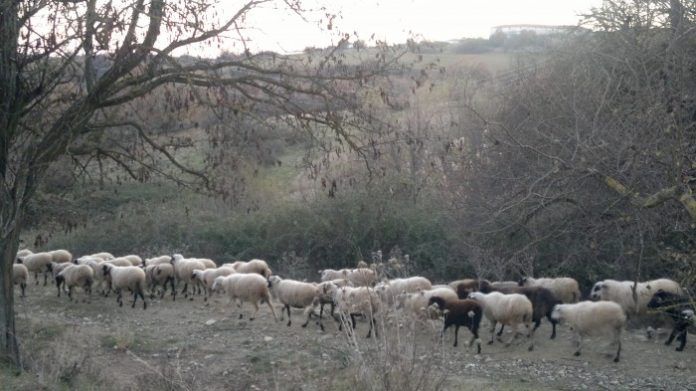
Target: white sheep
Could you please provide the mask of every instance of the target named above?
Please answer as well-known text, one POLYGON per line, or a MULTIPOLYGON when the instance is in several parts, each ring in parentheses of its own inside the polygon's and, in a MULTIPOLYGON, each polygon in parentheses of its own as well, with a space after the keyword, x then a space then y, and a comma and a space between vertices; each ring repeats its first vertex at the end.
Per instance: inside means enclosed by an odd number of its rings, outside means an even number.
MULTIPOLYGON (((179 254, 174 254, 171 261, 175 273, 177 285, 183 280, 184 286, 181 292, 185 297, 188 297, 188 286, 190 282, 192 285, 192 291, 195 291, 195 287, 192 280, 194 270, 205 270, 206 268, 203 263, 196 259, 187 259, 179 254)), ((192 296, 191 300, 193 300, 192 296)))
POLYGON ((458 295, 450 286, 441 286, 435 288, 414 293, 406 293, 399 296, 398 307, 403 309, 409 313, 413 314, 417 319, 431 319, 438 316, 437 312, 429 311, 429 302, 430 298, 435 297, 441 298, 445 301, 451 301, 458 300, 458 295))
POLYGON ((90 255, 86 256, 82 256, 73 260, 74 265, 75 264, 86 264, 90 262, 93 262, 98 264, 104 262, 104 259, 103 259, 99 257, 88 256, 90 255))
POLYGON ((134 266, 130 260, 124 257, 120 257, 105 261, 102 263, 107 263, 116 266, 124 267, 125 266, 134 266))
POLYGON ((72 299, 72 292, 74 287, 81 287, 85 293, 91 295, 91 289, 94 279, 94 271, 89 265, 76 265, 68 263, 68 266, 58 273, 55 279, 58 290, 58 297, 60 297, 61 285, 62 285, 68 289, 68 296, 71 301, 72 299))
POLYGON ((503 294, 499 292, 492 292, 487 294, 480 292, 471 292, 468 297, 475 301, 482 307, 483 313, 490 323, 491 340, 487 343, 492 344, 494 339, 495 329, 497 323, 513 327, 513 335, 506 345, 509 345, 517 335, 517 329, 519 324, 523 324, 527 331, 527 336, 531 341, 529 348, 530 352, 534 347, 533 334, 533 330, 531 326, 533 314, 533 309, 531 301, 525 296, 521 294, 503 294))
POLYGON ((117 301, 121 307, 123 305, 122 296, 122 290, 127 289, 133 292, 134 298, 131 307, 134 308, 139 295, 143 302, 143 309, 147 309, 147 304, 144 295, 146 284, 146 276, 144 271, 140 267, 132 266, 126 266, 120 267, 107 263, 102 264, 103 272, 111 288, 115 290, 117 294, 117 301))
POLYGON ((239 319, 243 318, 241 311, 244 302, 250 302, 254 307, 254 311, 249 320, 253 321, 259 309, 259 303, 266 302, 270 309, 275 320, 278 320, 272 304, 270 292, 268 286, 268 281, 263 277, 255 273, 234 273, 227 276, 221 276, 216 278, 212 288, 215 291, 224 291, 232 300, 236 302, 240 312, 239 319))
POLYGON ((167 283, 171 285, 171 293, 173 301, 175 301, 176 293, 174 267, 169 263, 161 263, 145 266, 143 270, 146 272, 146 283, 151 293, 150 298, 153 300, 156 288, 161 286, 160 298, 161 300, 166 292, 167 283))
POLYGON ((636 285, 634 281, 620 281, 609 279, 595 283, 590 293, 590 298, 595 301, 599 300, 606 301, 611 301, 619 304, 627 316, 636 315, 640 316, 645 315, 648 311, 647 305, 654 294, 661 289, 664 291, 676 294, 682 294, 683 290, 677 282, 669 279, 660 279, 644 282, 640 282, 636 285), (633 290, 635 284, 635 297, 633 290))
POLYGON ((347 321, 345 317, 350 316, 352 329, 355 329, 355 316, 360 315, 364 316, 368 319, 369 327, 369 331, 365 338, 370 338, 374 328, 376 337, 378 335, 376 319, 381 310, 381 301, 374 288, 366 287, 354 287, 346 286, 339 288, 329 282, 329 289, 341 317, 339 329, 341 331, 343 324, 347 321))
POLYGON ((208 258, 194 258, 196 259, 202 263, 203 263, 206 269, 215 269, 218 267, 216 263, 212 260, 208 258))
POLYGON ((423 290, 428 290, 432 288, 432 284, 428 279, 418 276, 405 278, 399 278, 383 281, 375 286, 375 290, 384 303, 390 306, 394 305, 397 297, 404 293, 414 293, 423 290))
POLYGON ((321 277, 321 281, 323 282, 340 279, 345 279, 346 275, 352 269, 342 269, 338 270, 330 269, 323 269, 318 272, 321 277))
POLYGON ((72 254, 68 251, 63 249, 58 249, 60 250, 56 250, 48 251, 48 253, 52 255, 52 261, 56 263, 67 263, 72 262, 73 258, 72 254))
POLYGON ((519 283, 516 281, 493 281, 495 282, 491 282, 491 288, 494 290, 502 291, 503 290, 508 290, 513 289, 519 287, 519 283))
POLYGON ((351 282, 352 286, 374 286, 377 281, 377 274, 375 270, 368 268, 358 268, 354 269, 339 269, 341 270, 328 269, 320 270, 321 280, 323 282, 340 279, 345 279, 351 282))
MULTIPOLYGON (((56 278, 60 272, 71 266, 75 266, 75 264, 71 263, 57 263, 52 261, 52 262, 47 265, 47 269, 49 273, 51 273, 52 280, 55 282, 57 281, 56 278)), ((57 286, 58 290, 58 296, 60 296, 60 286, 57 286)), ((68 291, 67 290, 67 286, 64 286, 64 290, 68 291)))
POLYGON ((161 255, 163 256, 152 257, 154 258, 149 258, 144 260, 143 265, 146 266, 161 264, 166 263, 166 264, 170 264, 172 259, 172 257, 168 255, 161 255))
POLYGON ((133 266, 141 266, 143 265, 143 261, 141 257, 137 255, 133 254, 132 254, 120 257, 119 258, 128 260, 131 264, 133 266))
POLYGON ((329 288, 331 283, 332 284, 339 288, 345 286, 353 286, 351 282, 345 279, 335 279, 337 280, 324 281, 318 284, 320 292, 320 312, 319 316, 321 320, 323 316, 324 305, 329 304, 331 307, 330 316, 333 317, 335 308, 335 303, 333 300, 332 293, 329 288))
POLYGON ((116 257, 115 256, 108 252, 100 252, 98 253, 94 253, 87 256, 99 258, 105 261, 114 259, 116 257))
POLYGON ((216 278, 222 276, 226 276, 237 272, 229 267, 221 267, 219 268, 210 268, 203 270, 194 270, 192 273, 192 279, 197 281, 201 285, 203 286, 204 295, 204 301, 208 301, 207 300, 211 293, 212 286, 216 278))
POLYGON ((232 263, 234 270, 238 273, 255 273, 267 278, 271 276, 272 272, 268 265, 264 260, 257 259, 253 259, 247 262, 240 261, 232 263))
POLYGON ((14 285, 19 285, 21 290, 21 297, 26 297, 25 292, 26 287, 28 279, 29 272, 25 265, 21 264, 13 264, 13 272, 12 276, 14 285))
POLYGON ((74 264, 72 263, 57 263, 52 261, 52 262, 47 265, 47 269, 51 274, 53 279, 62 271, 66 268, 70 266, 74 266, 74 264))
MULTIPOLYGON (((267 279, 272 297, 284 305, 281 314, 281 322, 283 319, 283 313, 287 309, 288 319, 287 327, 291 326, 291 307, 303 309, 306 317, 306 320, 302 327, 306 327, 309 322, 311 313, 316 306, 319 305, 321 292, 317 284, 284 279, 278 276, 272 276, 267 279)), ((323 332, 324 327, 320 320, 318 324, 323 332)))
POLYGON ((569 277, 541 278, 523 277, 518 284, 521 286, 539 286, 547 289, 558 299, 565 303, 574 303, 580 301, 580 291, 578 282, 574 279, 569 277))
POLYGON ((17 263, 24 264, 27 268, 29 272, 34 273, 37 286, 39 283, 38 273, 43 273, 44 277, 44 287, 47 283, 47 275, 48 271, 47 267, 53 259, 52 254, 45 252, 41 252, 39 253, 35 253, 19 257, 17 257, 17 263))
POLYGON ((369 268, 358 268, 354 269, 350 269, 345 277, 353 286, 358 287, 363 286, 370 287, 374 286, 377 282, 377 275, 376 271, 369 268))
POLYGON ((16 255, 16 258, 20 257, 24 257, 28 255, 33 254, 33 253, 31 250, 27 249, 22 249, 18 251, 16 255))
POLYGON ((103 269, 101 265, 105 262, 102 258, 88 256, 84 256, 77 259, 76 261, 78 265, 86 265, 93 269, 94 275, 94 282, 92 288, 97 290, 100 294, 106 297, 110 289, 106 283, 107 282, 104 273, 103 269))
POLYGON ((619 362, 621 349, 621 333, 626 324, 626 315, 619 304, 609 301, 602 301, 596 302, 588 301, 585 301, 573 304, 559 304, 555 306, 552 312, 551 317, 562 324, 566 323, 570 325, 576 336, 575 344, 577 349, 573 355, 580 356, 584 336, 595 336, 611 334, 612 338, 613 344, 617 344, 617 351, 613 362, 619 362))

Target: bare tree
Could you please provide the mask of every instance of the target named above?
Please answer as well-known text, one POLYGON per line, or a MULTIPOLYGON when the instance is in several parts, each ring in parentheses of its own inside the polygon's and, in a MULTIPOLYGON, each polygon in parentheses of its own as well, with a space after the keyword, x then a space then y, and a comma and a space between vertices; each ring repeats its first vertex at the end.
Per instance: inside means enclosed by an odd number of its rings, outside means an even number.
MULTIPOLYGON (((313 123, 330 130, 350 146, 360 134, 350 131, 354 125, 364 132, 370 131, 368 124, 379 122, 360 109, 359 87, 394 65, 398 52, 381 51, 368 63, 348 65, 336 50, 320 51, 318 58, 288 58, 269 53, 252 53, 246 47, 245 31, 248 13, 270 0, 251 0, 239 3, 235 11, 227 16, 211 1, 132 0, 120 2, 89 0, 63 2, 39 0, 23 1, 5 0, 0 3, 0 189, 0 247, 2 254, 0 265, 0 356, 8 358, 20 367, 19 352, 14 325, 12 268, 26 207, 53 163, 66 156, 80 166, 114 164, 134 179, 145 180, 151 175, 158 175, 199 190, 228 194, 230 184, 213 174, 234 170, 234 161, 225 151, 225 146, 242 136, 253 139, 253 129, 260 125, 270 126, 282 120, 305 132, 314 132, 313 123), (194 146, 195 140, 166 132, 167 125, 151 126, 157 116, 148 111, 154 102, 160 103, 165 111, 184 113, 179 119, 191 122, 196 120, 192 106, 204 106, 207 114, 201 117, 217 119, 203 125, 205 148, 209 153, 203 163, 192 164, 180 159, 178 149, 194 146), (242 54, 221 56, 216 61, 177 56, 186 49, 217 48, 227 45, 221 36, 236 37, 235 44, 242 54)), ((301 15, 304 11, 299 1, 279 2, 290 11, 301 15)))
POLYGON ((489 246, 505 246, 513 254, 533 248, 544 260, 535 264, 537 270, 576 271, 589 280, 601 274, 623 274, 637 279, 648 264, 656 271, 663 265, 645 260, 659 260, 665 244, 689 254, 694 248, 696 169, 696 102, 693 96, 696 80, 691 76, 696 64, 696 3, 689 1, 641 1, 605 1, 605 6, 592 12, 587 19, 596 31, 571 37, 548 58, 531 62, 519 68, 513 79, 500 86, 500 94, 491 110, 470 109, 478 119, 478 128, 485 141, 479 144, 469 143, 452 193, 462 195, 451 200, 468 229, 489 246))

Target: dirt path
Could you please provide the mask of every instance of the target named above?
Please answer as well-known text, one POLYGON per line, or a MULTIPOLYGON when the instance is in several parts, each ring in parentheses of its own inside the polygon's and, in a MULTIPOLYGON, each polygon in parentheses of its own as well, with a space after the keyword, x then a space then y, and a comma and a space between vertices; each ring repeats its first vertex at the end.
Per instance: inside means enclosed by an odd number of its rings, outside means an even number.
MULTIPOLYGON (((325 321, 326 332, 322 333, 312 321, 304 330, 300 312, 293 313, 293 327, 274 322, 268 308, 262 308, 256 321, 249 321, 250 307, 246 306, 245 319, 238 319, 239 312, 228 305, 225 299, 216 298, 206 305, 199 296, 193 301, 152 300, 147 310, 117 307, 113 295, 108 298, 94 297, 90 303, 75 304, 56 296, 54 287, 36 287, 31 285, 26 299, 17 302, 18 324, 27 362, 34 374, 13 379, 4 371, 2 383, 16 389, 56 388, 134 390, 140 389, 223 390, 351 390, 365 388, 384 389, 385 384, 401 391, 419 380, 436 382, 444 378, 444 389, 469 390, 577 390, 696 390, 696 346, 692 339, 683 353, 663 345, 664 335, 648 341, 638 330, 625 333, 622 361, 616 364, 611 361, 612 350, 604 340, 589 340, 581 357, 573 357, 569 330, 560 326, 557 340, 549 340, 550 328, 546 323, 537 331, 535 351, 529 352, 523 338, 508 348, 498 343, 483 346, 483 354, 478 355, 466 345, 470 335, 467 329, 461 329, 459 348, 452 347, 453 333, 448 332, 442 345, 437 342, 439 323, 418 326, 415 334, 409 333, 410 326, 401 318, 402 327, 385 326, 378 339, 365 340, 366 323, 359 323, 355 345, 330 321, 325 321)), ((482 328, 481 338, 488 339, 488 329, 482 328)), ((431 384, 421 389, 434 388, 431 384)))

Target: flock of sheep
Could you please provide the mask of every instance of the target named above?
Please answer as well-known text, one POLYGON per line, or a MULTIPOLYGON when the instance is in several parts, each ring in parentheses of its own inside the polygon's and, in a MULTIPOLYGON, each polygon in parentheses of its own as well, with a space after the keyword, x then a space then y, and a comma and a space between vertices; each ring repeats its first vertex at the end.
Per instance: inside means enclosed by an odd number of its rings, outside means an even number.
POLYGON ((275 302, 282 304, 281 317, 287 312, 289 327, 292 321, 291 308, 303 309, 304 327, 308 325, 312 316, 318 317, 317 324, 323 332, 324 306, 330 305, 330 317, 339 322, 339 331, 345 323, 355 330, 357 316, 366 319, 369 326, 367 337, 378 332, 377 324, 389 318, 389 314, 398 311, 422 319, 444 318, 443 334, 451 326, 455 327, 454 346, 458 346, 458 331, 462 325, 473 333, 469 345, 475 343, 480 354, 479 326, 484 316, 490 324, 490 345, 497 335, 499 342, 506 326, 514 329, 507 346, 519 335, 518 330, 521 325, 529 341, 528 350, 535 348, 533 334, 545 317, 552 325, 551 339, 555 338, 557 323, 569 325, 575 333, 575 355, 581 355, 583 337, 609 335, 616 346, 615 363, 620 360, 622 331, 626 326, 627 317, 651 317, 657 309, 672 317, 673 328, 666 345, 677 338, 680 343, 678 351, 684 350, 687 328, 694 323, 694 309, 682 286, 669 279, 659 279, 635 284, 630 281, 603 280, 594 284, 588 301, 580 301, 581 293, 577 281, 569 277, 539 278, 524 277, 519 281, 492 282, 482 279, 464 279, 441 285, 434 285, 427 279, 420 276, 379 280, 376 266, 361 262, 356 269, 320 270, 321 282, 316 283, 285 279, 273 274, 265 261, 256 259, 219 265, 207 258, 185 258, 179 254, 143 259, 136 255, 117 257, 105 252, 74 258, 66 249, 35 253, 28 250, 19 250, 13 270, 14 283, 20 286, 23 298, 29 274, 33 273, 38 285, 40 273, 44 275, 44 286, 50 274, 55 282, 59 297, 65 290, 72 301, 74 288, 79 287, 89 296, 95 288, 104 297, 112 291, 116 293, 117 303, 123 305, 122 294, 128 290, 134 297, 130 307, 135 307, 138 297, 142 299, 143 309, 147 308, 146 293, 163 298, 168 288, 174 301, 179 287, 184 298, 201 293, 206 301, 214 293, 227 295, 241 310, 243 303, 249 303, 255 308, 249 319, 254 320, 260 305, 266 303, 275 319, 279 319, 274 306, 275 302), (497 323, 502 326, 496 334, 497 323))

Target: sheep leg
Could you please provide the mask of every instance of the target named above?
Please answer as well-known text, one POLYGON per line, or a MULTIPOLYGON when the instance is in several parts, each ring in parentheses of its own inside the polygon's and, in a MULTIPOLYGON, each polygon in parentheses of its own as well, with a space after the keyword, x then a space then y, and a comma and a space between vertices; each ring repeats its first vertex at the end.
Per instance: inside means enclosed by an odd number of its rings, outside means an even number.
POLYGON ((504 329, 505 325, 503 324, 501 324, 501 328, 500 329, 496 335, 499 337, 502 336, 504 329))
POLYGON ((458 346, 458 333, 460 325, 458 324, 456 324, 455 327, 454 337, 454 342, 453 346, 456 347, 458 346))
POLYGON ((44 270, 43 277, 44 275, 44 281, 43 286, 46 286, 47 284, 47 274, 44 270))
POLYGON ((39 285, 39 281, 38 272, 36 272, 34 273, 35 279, 35 285, 39 286, 37 285, 39 285))
POLYGON ((275 311, 271 302, 270 297, 269 296, 266 300, 265 299, 266 303, 269 307, 274 318, 277 323, 278 319, 276 315, 275 311))
POLYGON ((73 299, 72 294, 73 288, 71 285, 68 289, 68 296, 70 301, 74 300, 73 299))
MULTIPOLYGON (((518 337, 519 333, 518 327, 519 329, 519 324, 514 324, 514 329, 511 337, 509 341, 508 342, 504 342, 505 346, 510 346, 514 340, 518 337)), ((503 342, 502 338, 501 337, 500 342, 503 342)))
POLYGON ((548 319, 552 326, 552 333, 550 339, 555 339, 556 335, 556 328, 557 322, 551 318, 550 313, 546 315, 547 319, 548 319))
POLYGON ((677 325, 675 324, 672 329, 669 337, 665 343, 665 345, 669 346, 672 343, 676 336, 677 330, 677 325))
MULTIPOLYGON (((173 277, 171 277, 169 278, 172 294, 172 300, 175 301, 176 296, 176 292, 175 281, 173 277)), ((166 289, 166 286, 165 287, 166 289)))
POLYGON ((619 362, 620 360, 621 346, 621 340, 620 338, 621 334, 621 330, 620 328, 615 330, 614 339, 615 343, 617 343, 617 350, 616 355, 613 361, 615 362, 619 362))
MULTIPOLYGON (((287 326, 290 327, 291 325, 291 313, 290 306, 286 304, 284 309, 286 309, 287 310, 288 318, 287 326)), ((306 324, 305 325, 306 327, 306 324)))
POLYGON ((581 355, 582 343, 582 336, 578 334, 579 335, 576 335, 574 342, 576 349, 575 353, 574 351, 574 356, 579 356, 581 355))
POLYGON ((372 325, 374 328, 375 337, 378 338, 378 332, 377 321, 373 314, 372 316, 371 314, 371 319, 372 325))
POLYGON ((184 282, 184 286, 181 292, 182 293, 186 299, 188 296, 188 282, 184 282))
POLYGON ((23 282, 21 283, 20 284, 21 292, 21 296, 19 296, 23 298, 26 297, 25 292, 26 286, 27 284, 23 282))
MULTIPOLYGON (((374 322, 374 318, 371 316, 370 315, 369 324, 369 328, 368 333, 366 336, 366 338, 371 338, 373 327, 374 322)), ((375 335, 377 338, 377 332, 375 327, 375 335)))
POLYGON ((254 307, 254 311, 252 315, 249 319, 251 321, 253 321, 254 320, 257 313, 259 309, 258 302, 254 301, 252 303, 254 307))
POLYGON ((491 320, 490 323, 491 323, 490 332, 491 336, 489 341, 488 344, 490 345, 494 343, 495 333, 495 328, 497 324, 497 322, 491 320))
POLYGON ((147 307, 147 303, 145 299, 143 290, 142 289, 138 289, 138 293, 140 296, 143 302, 143 309, 145 310, 147 307))
POLYGON ((536 329, 540 323, 540 319, 539 321, 538 319, 537 324, 534 328, 532 328, 530 323, 526 323, 525 326, 528 330, 528 334, 527 337, 530 341, 530 344, 528 348, 528 351, 533 351, 534 349, 534 340, 533 336, 536 329))
POLYGON ((676 348, 676 351, 683 351, 686 343, 687 335, 687 330, 685 329, 683 330, 682 330, 678 338, 678 340, 680 343, 679 347, 676 348))
POLYGON ((117 293, 117 302, 119 305, 119 307, 121 307, 123 306, 122 295, 121 291, 119 288, 116 293, 117 293))
POLYGON ((57 289, 58 293, 57 292, 57 297, 60 297, 61 295, 61 289, 60 284, 55 284, 57 285, 57 289))
POLYGON ((473 342, 477 342, 477 354, 481 354, 481 343, 479 338, 477 326, 476 328, 475 326, 471 328, 472 336, 471 340, 470 340, 468 345, 471 346, 473 342))

